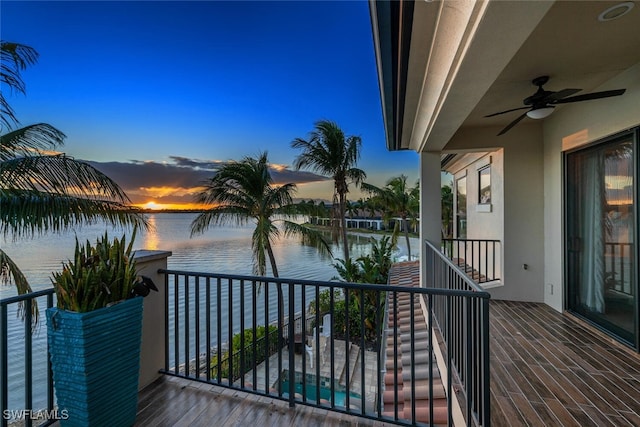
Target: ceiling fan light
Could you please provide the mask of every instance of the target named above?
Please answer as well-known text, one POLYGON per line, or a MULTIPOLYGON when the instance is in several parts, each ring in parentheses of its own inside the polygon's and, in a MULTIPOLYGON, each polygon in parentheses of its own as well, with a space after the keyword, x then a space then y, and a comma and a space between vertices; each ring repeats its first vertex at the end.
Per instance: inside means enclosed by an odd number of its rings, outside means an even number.
POLYGON ((526 114, 529 118, 534 119, 543 119, 547 117, 553 112, 555 107, 551 106, 546 106, 548 107, 544 107, 530 110, 526 114))

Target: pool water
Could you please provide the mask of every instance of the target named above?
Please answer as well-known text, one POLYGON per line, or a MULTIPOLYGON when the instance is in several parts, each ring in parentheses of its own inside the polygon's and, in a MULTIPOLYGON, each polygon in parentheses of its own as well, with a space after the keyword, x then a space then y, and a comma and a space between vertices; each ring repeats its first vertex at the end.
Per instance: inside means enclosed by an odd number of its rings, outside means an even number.
MULTIPOLYGON (((307 400, 318 401, 317 394, 318 389, 316 376, 311 374, 306 374, 305 389, 307 400)), ((345 387, 334 383, 334 405, 345 407, 346 393, 345 387)), ((320 398, 331 402, 331 395, 330 378, 324 377, 320 377, 320 398)), ((282 392, 288 394, 290 391, 289 374, 288 370, 284 370, 281 375, 280 385, 282 392)), ((295 372, 295 385, 294 389, 296 393, 303 395, 302 373, 295 372)), ((351 392, 350 398, 360 399, 361 395, 351 392)))

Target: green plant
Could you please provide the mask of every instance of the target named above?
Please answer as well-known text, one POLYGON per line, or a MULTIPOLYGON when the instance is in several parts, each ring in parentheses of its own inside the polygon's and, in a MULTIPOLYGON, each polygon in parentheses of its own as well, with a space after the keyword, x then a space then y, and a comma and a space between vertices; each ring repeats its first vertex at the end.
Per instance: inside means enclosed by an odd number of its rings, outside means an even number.
POLYGON ((135 228, 131 241, 127 244, 124 234, 121 239, 110 240, 107 233, 92 245, 88 240, 84 246, 76 239, 74 259, 64 263, 62 271, 53 273, 52 281, 57 297, 57 308, 78 312, 86 312, 98 309, 132 297, 136 295, 135 287, 140 284, 137 278, 135 262, 132 256, 132 247, 136 232, 135 228))
MULTIPOLYGON (((319 293, 318 306, 319 310, 319 316, 321 317, 325 314, 330 312, 331 306, 331 289, 325 289, 319 293)), ((334 296, 333 294, 334 303, 344 299, 342 292, 339 290, 334 290, 334 296)), ((314 300, 309 303, 307 312, 310 314, 316 314, 316 301, 314 300)), ((315 319, 313 319, 311 327, 315 326, 315 319)))
POLYGON ((246 329, 242 332, 236 334, 232 337, 231 352, 227 351, 223 351, 220 358, 216 355, 212 356, 210 363, 211 378, 217 378, 219 373, 221 378, 229 378, 230 373, 230 363, 233 370, 232 379, 234 381, 241 377, 244 373, 255 368, 259 364, 278 350, 278 329, 274 324, 268 327, 269 340, 268 347, 265 337, 267 333, 267 327, 263 326, 257 326, 255 332, 255 338, 253 329, 246 329), (244 336, 244 350, 242 346, 241 336, 244 336), (244 366, 242 366, 242 353, 244 353, 244 366), (253 351, 255 343, 255 353, 253 351))

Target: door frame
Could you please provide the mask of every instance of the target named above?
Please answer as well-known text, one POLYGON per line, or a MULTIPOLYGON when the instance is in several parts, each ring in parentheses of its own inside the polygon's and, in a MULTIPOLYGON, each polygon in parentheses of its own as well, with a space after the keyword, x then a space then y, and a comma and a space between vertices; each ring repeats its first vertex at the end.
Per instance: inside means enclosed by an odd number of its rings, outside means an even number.
POLYGON ((640 216, 639 212, 640 194, 639 181, 640 171, 640 126, 625 130, 609 136, 575 148, 562 152, 562 187, 563 237, 562 241, 563 267, 563 302, 564 310, 582 319, 618 341, 633 348, 640 353, 640 261, 640 248, 640 216), (633 144, 634 153, 633 158, 634 206, 633 212, 634 232, 633 259, 636 260, 633 267, 635 298, 633 314, 635 323, 634 338, 632 342, 624 339, 602 325, 571 309, 571 305, 569 289, 569 231, 568 186, 569 182, 568 171, 568 161, 571 154, 602 145, 610 143, 630 137, 633 144))

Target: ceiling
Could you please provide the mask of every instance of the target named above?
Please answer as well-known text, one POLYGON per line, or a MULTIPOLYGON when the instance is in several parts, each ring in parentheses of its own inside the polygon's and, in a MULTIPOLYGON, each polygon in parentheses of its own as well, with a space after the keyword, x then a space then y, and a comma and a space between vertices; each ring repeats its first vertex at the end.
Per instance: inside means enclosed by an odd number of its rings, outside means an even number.
MULTIPOLYGON (((544 85, 545 90, 556 91, 566 88, 583 88, 577 95, 590 92, 614 76, 640 62, 640 2, 626 15, 612 21, 600 22, 597 17, 606 9, 622 2, 618 1, 558 1, 552 6, 538 25, 488 89, 462 124, 462 127, 468 127, 506 125, 523 113, 517 111, 490 118, 483 117, 496 112, 523 106, 523 99, 533 94, 537 88, 530 83, 533 78, 544 75, 550 76, 549 82, 544 85)), ((568 107, 559 105, 558 109, 568 107)))

